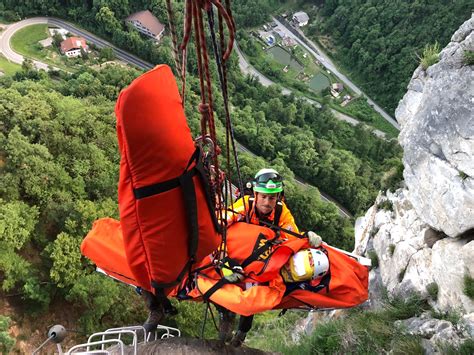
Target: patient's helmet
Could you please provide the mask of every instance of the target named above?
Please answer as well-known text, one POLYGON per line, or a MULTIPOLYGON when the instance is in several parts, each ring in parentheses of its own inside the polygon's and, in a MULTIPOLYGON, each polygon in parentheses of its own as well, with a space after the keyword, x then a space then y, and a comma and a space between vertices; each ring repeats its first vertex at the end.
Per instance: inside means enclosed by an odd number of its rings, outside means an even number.
POLYGON ((319 279, 326 275, 329 269, 329 259, 325 253, 318 249, 305 249, 299 251, 293 255, 283 267, 281 273, 285 282, 299 282, 319 279))

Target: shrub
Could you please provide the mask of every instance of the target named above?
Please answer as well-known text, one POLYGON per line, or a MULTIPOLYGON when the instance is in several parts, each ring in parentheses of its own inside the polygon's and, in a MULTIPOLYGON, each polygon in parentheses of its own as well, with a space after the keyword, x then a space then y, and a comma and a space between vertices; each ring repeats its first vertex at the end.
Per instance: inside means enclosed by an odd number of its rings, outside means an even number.
POLYGON ((474 51, 471 51, 467 50, 465 51, 464 52, 463 59, 463 63, 466 65, 470 66, 474 65, 474 51))
POLYGON ((464 181, 465 180, 469 177, 466 173, 460 170, 459 171, 459 177, 462 178, 460 179, 464 181))
POLYGON ((431 298, 435 301, 439 298, 438 297, 439 288, 436 282, 432 282, 426 286, 426 289, 431 298))
POLYGON ((390 244, 389 247, 389 251, 391 258, 393 255, 396 247, 395 244, 390 244))
POLYGON ((439 60, 439 55, 440 49, 439 44, 437 41, 435 44, 431 45, 427 44, 424 48, 421 56, 418 56, 422 67, 425 70, 432 65, 438 62, 439 60))
POLYGON ((390 352, 396 354, 423 354, 419 337, 406 337, 401 328, 397 328, 393 326, 394 321, 419 315, 430 306, 417 294, 409 296, 407 299, 395 298, 388 300, 385 308, 375 311, 356 309, 351 310, 342 318, 326 322, 318 325, 312 334, 303 338, 298 344, 287 344, 281 345, 269 344, 272 350, 287 354, 378 354, 390 352))
POLYGON ((455 311, 449 312, 445 312, 433 310, 430 312, 432 317, 436 319, 444 320, 448 321, 454 325, 457 325, 461 319, 461 314, 455 311))
POLYGON ((370 232, 370 238, 372 238, 379 232, 379 228, 377 227, 375 228, 373 228, 370 232))
POLYGON ((471 276, 466 274, 464 277, 464 286, 463 290, 465 295, 467 296, 472 300, 474 300, 474 280, 471 276))
POLYGON ((390 353, 395 354, 425 355, 425 352, 421 342, 421 337, 415 336, 409 337, 403 336, 396 339, 392 344, 392 348, 390 353))
POLYGON ((388 317, 393 321, 403 319, 407 319, 413 317, 418 316, 426 310, 430 308, 426 300, 422 298, 419 294, 413 294, 406 298, 396 297, 391 298, 387 303, 387 307, 385 311, 388 317))
POLYGON ((470 355, 474 353, 474 339, 468 339, 461 344, 462 345, 456 346, 448 343, 443 346, 441 346, 442 353, 446 355, 470 355))
POLYGON ((389 200, 388 199, 383 201, 377 205, 378 209, 382 209, 388 211, 393 211, 393 203, 389 200))
POLYGON ((10 318, 0 315, 0 353, 3 354, 8 354, 14 345, 16 341, 12 338, 11 338, 8 332, 8 331, 10 324, 10 318))
POLYGON ((406 267, 403 269, 402 269, 398 275, 398 281, 401 282, 402 282, 403 279, 406 272, 406 267))
POLYGON ((374 269, 378 267, 379 265, 379 260, 377 255, 375 251, 376 250, 370 250, 368 253, 368 255, 371 260, 372 268, 374 269))

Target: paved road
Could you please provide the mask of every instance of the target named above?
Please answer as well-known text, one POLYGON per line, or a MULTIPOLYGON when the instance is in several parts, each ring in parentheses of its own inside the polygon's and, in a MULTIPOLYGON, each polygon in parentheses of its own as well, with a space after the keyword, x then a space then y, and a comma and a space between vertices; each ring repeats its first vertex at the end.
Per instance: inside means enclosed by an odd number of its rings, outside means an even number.
POLYGON ((288 28, 282 23, 275 18, 273 18, 279 29, 281 31, 286 35, 292 38, 299 43, 315 57, 323 66, 329 70, 340 79, 343 83, 349 87, 358 95, 365 95, 369 104, 378 112, 390 123, 396 128, 400 131, 400 126, 394 119, 372 100, 343 74, 339 72, 337 68, 327 55, 313 42, 308 39, 301 30, 295 30, 301 35, 305 38, 307 42, 311 44, 312 48, 299 38, 288 28), (312 49, 315 47, 316 51, 312 49))
MULTIPOLYGON (((86 31, 77 28, 73 25, 62 20, 46 17, 38 17, 24 20, 8 26, 7 30, 0 34, 0 51, 9 59, 17 63, 21 64, 24 58, 12 50, 10 46, 10 40, 12 35, 21 28, 34 24, 38 24, 45 23, 55 25, 66 29, 71 32, 84 37, 87 41, 96 44, 99 48, 110 47, 114 50, 116 57, 125 62, 146 70, 153 68, 153 65, 114 46, 108 42, 86 31)), ((334 203, 338 209, 340 214, 345 217, 354 217, 346 209, 341 206, 331 197, 320 192, 323 200, 334 203)), ((34 60, 34 63, 38 69, 48 70, 48 65, 34 60)), ((236 141, 239 150, 243 151, 256 156, 253 152, 236 141)), ((296 178, 297 183, 304 186, 311 186, 300 178, 296 178)), ((313 103, 319 105, 319 103, 309 99, 313 103)), ((256 75, 262 75, 255 70, 256 75)), ((238 49, 239 59, 241 54, 238 49)), ((288 94, 291 92, 288 89, 288 94)))
MULTIPOLYGON (((46 23, 46 18, 33 18, 26 20, 22 21, 9 25, 0 35, 0 52, 8 59, 13 62, 18 64, 22 64, 24 59, 22 55, 18 54, 11 49, 10 44, 10 40, 13 34, 20 29, 26 26, 30 25, 46 23)), ((48 70, 48 65, 44 63, 37 61, 33 61, 33 64, 39 69, 48 70)))
MULTIPOLYGON (((234 47, 238 56, 239 62, 239 67, 243 73, 252 75, 258 79, 263 86, 277 85, 276 83, 269 79, 263 74, 257 70, 248 62, 245 56, 241 51, 236 42, 234 42, 234 47)), ((351 124, 355 125, 362 123, 356 119, 352 117, 342 113, 334 109, 331 109, 332 113, 334 114, 337 119, 342 120, 351 124)), ((386 138, 386 133, 376 129, 372 129, 375 135, 381 138, 386 138)), ((304 97, 308 102, 320 108, 321 104, 314 100, 304 97)), ((282 91, 282 95, 289 95, 293 92, 283 86, 282 91)))

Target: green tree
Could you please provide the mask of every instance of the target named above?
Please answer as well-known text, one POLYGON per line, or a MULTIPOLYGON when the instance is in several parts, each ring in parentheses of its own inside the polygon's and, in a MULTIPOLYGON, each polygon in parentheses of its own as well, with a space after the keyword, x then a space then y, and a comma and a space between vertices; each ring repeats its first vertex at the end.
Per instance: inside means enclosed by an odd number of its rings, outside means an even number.
POLYGON ((102 61, 110 61, 114 59, 115 57, 113 51, 111 47, 104 47, 99 50, 99 59, 102 61))
POLYGON ((84 274, 81 257, 80 248, 81 238, 75 238, 65 233, 61 233, 56 238, 52 244, 50 244, 47 250, 53 263, 50 272, 51 279, 61 288, 68 286, 74 285, 79 278, 84 274))
POLYGON ((106 34, 113 34, 119 31, 121 27, 120 23, 115 16, 114 12, 107 6, 102 6, 96 14, 95 18, 106 34))
POLYGON ((10 351, 13 347, 15 343, 15 340, 10 336, 8 332, 10 325, 10 318, 2 315, 0 317, 0 351, 2 354, 6 354, 10 352, 10 351))
POLYGON ((30 207, 25 203, 20 201, 6 202, 0 199, 0 245, 2 249, 19 250, 31 239, 33 231, 37 222, 39 213, 37 206, 30 207))

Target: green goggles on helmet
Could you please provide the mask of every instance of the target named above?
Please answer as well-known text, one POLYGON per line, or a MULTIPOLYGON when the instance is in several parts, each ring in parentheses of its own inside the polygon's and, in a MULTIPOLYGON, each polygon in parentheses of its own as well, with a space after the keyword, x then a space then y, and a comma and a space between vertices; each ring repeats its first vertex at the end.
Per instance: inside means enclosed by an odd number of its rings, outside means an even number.
POLYGON ((270 172, 257 176, 253 183, 253 189, 255 192, 270 193, 277 193, 283 191, 283 180, 281 176, 276 173, 270 172))

